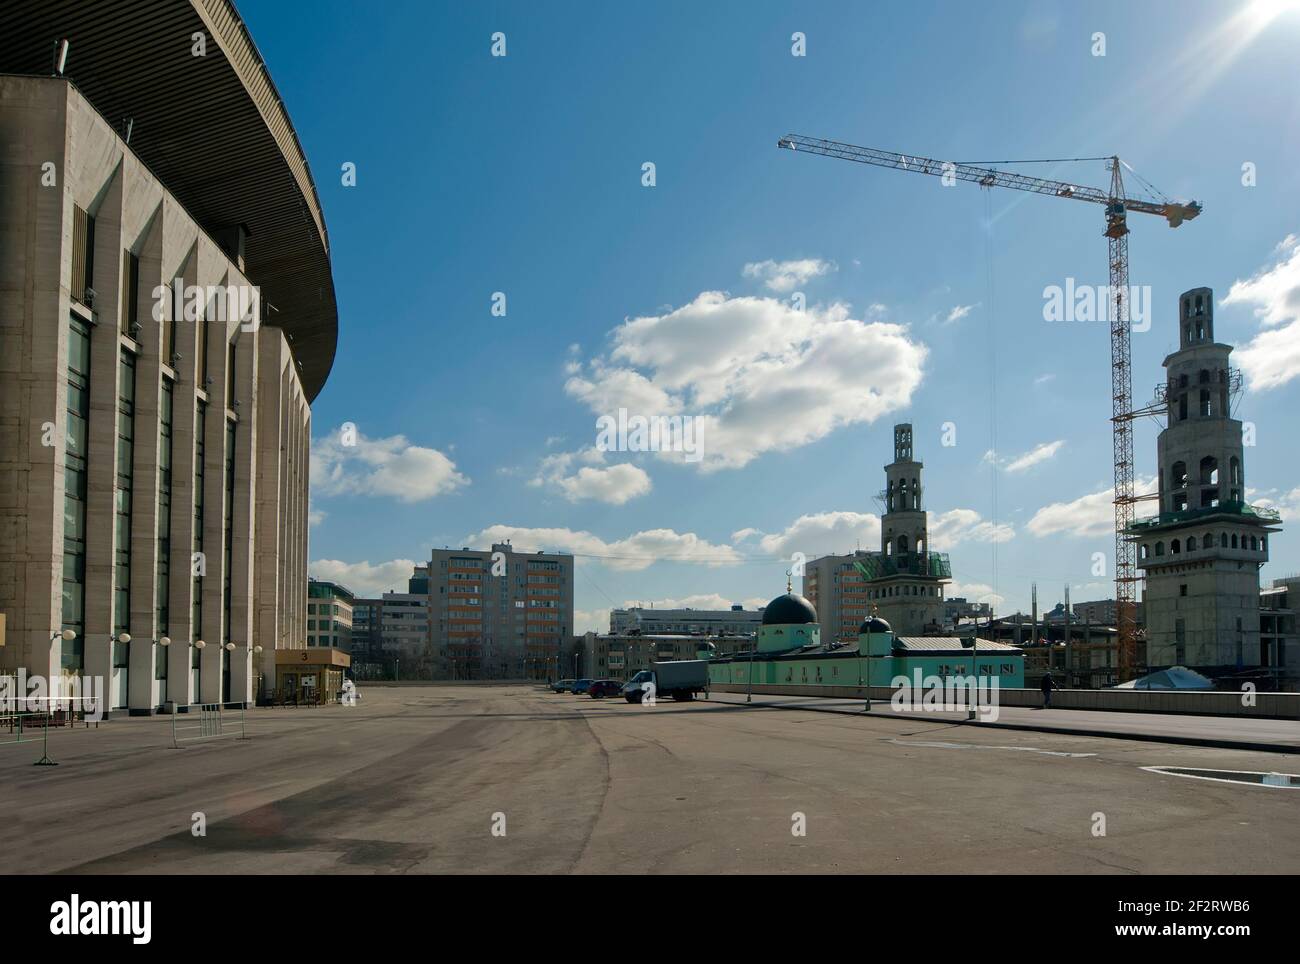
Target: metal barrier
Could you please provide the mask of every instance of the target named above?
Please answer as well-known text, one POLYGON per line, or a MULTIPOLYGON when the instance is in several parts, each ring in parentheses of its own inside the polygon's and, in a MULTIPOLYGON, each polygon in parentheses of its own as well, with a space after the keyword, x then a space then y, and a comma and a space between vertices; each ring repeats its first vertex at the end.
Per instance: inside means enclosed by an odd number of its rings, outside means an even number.
MULTIPOLYGON (((0 747, 42 742, 42 756, 33 765, 50 766, 59 765, 49 757, 48 739, 51 723, 58 727, 67 726, 71 728, 76 722, 75 715, 77 711, 68 706, 64 708, 33 711, 7 710, 0 713, 0 726, 7 724, 11 734, 17 733, 14 739, 0 741, 0 747), (30 719, 35 717, 40 724, 41 736, 37 738, 23 733, 32 733, 33 727, 24 725, 24 721, 35 722, 30 719)), ((67 704, 77 702, 73 697, 45 698, 51 702, 67 704)), ((82 722, 88 728, 91 721, 85 719, 84 707, 82 713, 82 722)), ((38 697, 22 697, 28 701, 36 701, 38 697)))
MULTIPOLYGON (((174 701, 171 705, 171 715, 173 748, 181 748, 180 743, 197 742, 231 736, 235 736, 235 720, 227 721, 222 703, 198 704, 197 720, 193 725, 177 726, 177 708, 174 701), (178 736, 178 733, 199 731, 197 735, 185 736, 178 736)), ((240 706, 238 723, 238 740, 246 740, 246 710, 240 706)), ((188 716, 194 716, 194 711, 192 707, 188 716)))

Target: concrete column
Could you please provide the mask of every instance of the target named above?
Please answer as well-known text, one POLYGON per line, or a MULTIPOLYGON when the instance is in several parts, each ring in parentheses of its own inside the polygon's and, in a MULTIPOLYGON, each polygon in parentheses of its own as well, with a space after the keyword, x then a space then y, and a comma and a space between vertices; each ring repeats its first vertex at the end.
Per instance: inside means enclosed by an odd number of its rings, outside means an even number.
POLYGON ((259 331, 241 329, 236 342, 236 373, 235 400, 240 405, 236 410, 239 421, 237 427, 234 504, 231 509, 233 523, 231 637, 237 648, 231 655, 231 700, 250 704, 255 698, 252 654, 254 614, 253 594, 254 588, 254 485, 258 470, 257 375, 259 331))
POLYGON ((0 155, 0 248, 18 267, 0 276, 0 609, 7 618, 7 645, 0 649, 0 667, 11 672, 21 667, 48 678, 58 676, 63 642, 51 639, 61 629, 66 385, 73 193, 66 172, 66 115, 70 85, 37 78, 2 77, 1 81, 0 142, 14 147, 0 155), (41 164, 52 162, 59 178, 53 186, 43 186, 41 164))
POLYGON ((210 398, 206 418, 205 475, 204 550, 207 574, 203 580, 203 628, 208 645, 201 653, 201 691, 198 698, 200 702, 213 703, 220 701, 222 689, 221 660, 225 618, 223 592, 224 560, 224 514, 226 510, 224 475, 224 459, 226 414, 220 397, 214 393, 210 398))
MULTIPOLYGON (((193 623, 193 564, 196 420, 198 416, 198 397, 196 379, 198 325, 176 318, 174 349, 176 356, 172 369, 176 377, 173 416, 172 563, 170 577, 170 638, 174 641, 168 652, 168 699, 181 707, 198 701, 198 694, 192 691, 190 675, 191 644, 202 637, 202 627, 193 623)), ((164 203, 164 248, 168 255, 163 277, 168 281, 179 276, 184 286, 197 283, 196 233, 174 221, 175 202, 167 198, 164 203), (172 263, 173 251, 181 252, 176 263, 172 263)), ((165 316, 169 318, 172 307, 169 301, 165 316)))
POLYGON ((117 439, 117 413, 121 343, 120 335, 121 225, 121 179, 118 167, 104 184, 96 184, 93 172, 87 172, 80 190, 91 195, 79 202, 95 216, 93 286, 97 294, 94 306, 96 321, 91 333, 90 414, 88 433, 87 551, 85 593, 84 674, 102 679, 106 694, 111 693, 111 637, 114 622, 115 518, 117 439), (101 202, 96 206, 90 202, 97 195, 101 202))
MULTIPOLYGON (((133 640, 130 645, 129 706, 132 712, 149 713, 158 705, 155 666, 159 633, 157 622, 158 536, 162 374, 160 356, 162 324, 153 318, 151 293, 161 281, 161 219, 155 220, 147 238, 132 237, 143 219, 143 212, 127 210, 128 222, 124 232, 124 247, 142 256, 147 248, 152 257, 139 259, 139 295, 136 306, 138 323, 142 326, 134 340, 137 346, 134 421, 134 455, 131 542, 131 624, 133 640)), ((128 171, 136 164, 128 158, 128 171)))
POLYGON ((255 551, 253 592, 254 614, 254 643, 263 647, 262 656, 254 658, 255 675, 261 674, 264 688, 269 691, 274 683, 274 655, 280 641, 282 581, 281 566, 283 541, 281 492, 284 477, 283 434, 284 419, 282 383, 289 350, 279 329, 263 327, 259 332, 257 381, 258 395, 255 418, 257 423, 254 536, 255 551))

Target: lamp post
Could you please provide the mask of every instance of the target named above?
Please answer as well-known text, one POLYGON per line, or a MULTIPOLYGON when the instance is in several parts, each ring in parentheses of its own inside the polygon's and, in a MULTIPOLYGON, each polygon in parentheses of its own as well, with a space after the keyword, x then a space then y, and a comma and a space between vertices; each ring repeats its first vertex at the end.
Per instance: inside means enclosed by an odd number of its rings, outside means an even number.
POLYGON ((976 627, 976 634, 972 639, 972 678, 974 682, 972 689, 970 705, 968 707, 968 714, 967 719, 971 721, 975 720, 977 716, 978 696, 978 666, 977 662, 978 644, 978 627, 976 627))

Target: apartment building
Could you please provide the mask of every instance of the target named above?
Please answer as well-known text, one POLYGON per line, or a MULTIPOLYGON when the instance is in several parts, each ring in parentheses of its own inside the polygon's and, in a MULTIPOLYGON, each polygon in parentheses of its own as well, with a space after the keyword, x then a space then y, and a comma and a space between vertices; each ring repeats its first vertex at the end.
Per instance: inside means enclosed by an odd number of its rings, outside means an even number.
POLYGON ((493 544, 489 550, 434 549, 428 567, 428 618, 433 650, 441 663, 441 672, 453 679, 549 678, 556 674, 564 647, 572 637, 574 556, 542 552, 517 552, 509 542, 493 544))

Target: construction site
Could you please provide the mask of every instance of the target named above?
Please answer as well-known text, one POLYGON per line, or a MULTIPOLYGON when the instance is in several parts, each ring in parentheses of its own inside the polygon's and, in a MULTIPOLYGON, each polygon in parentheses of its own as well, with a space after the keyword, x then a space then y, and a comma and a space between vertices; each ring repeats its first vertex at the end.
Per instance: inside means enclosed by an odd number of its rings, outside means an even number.
POLYGON ((999 162, 1004 165, 1105 161, 1111 183, 1103 188, 788 133, 777 141, 778 148, 975 185, 986 191, 1007 189, 1102 206, 1109 282, 1102 317, 1108 322, 1113 466, 1113 595, 1100 622, 1071 610, 1068 584, 1055 618, 1039 619, 1036 584, 1031 587, 1031 614, 944 621, 944 591, 953 574, 948 556, 929 549, 921 463, 913 458, 911 424, 894 426, 894 460, 886 466, 886 486, 876 498, 882 509, 880 550, 819 558, 808 565, 804 591, 824 620, 828 638, 853 639, 858 622, 879 613, 901 634, 974 636, 1025 647, 1025 685, 1033 687, 1048 673, 1068 687, 1300 691, 1300 644, 1297 640, 1293 594, 1300 591, 1300 578, 1283 578, 1261 591, 1260 570, 1269 559, 1269 538, 1282 530, 1278 510, 1248 503, 1242 421, 1234 416, 1244 380, 1230 362, 1232 346, 1215 340, 1213 291, 1207 286, 1186 290, 1177 302, 1178 349, 1163 359, 1165 374, 1148 400, 1137 402, 1133 388, 1129 269, 1129 213, 1160 216, 1171 229, 1193 221, 1203 212, 1200 203, 1166 198, 1119 157, 1042 159, 999 162), (1145 418, 1158 422, 1155 492, 1138 493, 1133 426, 1145 418), (1131 196, 1125 184, 1126 171, 1144 192, 1131 196), (1156 511, 1138 516, 1140 503, 1156 511))

